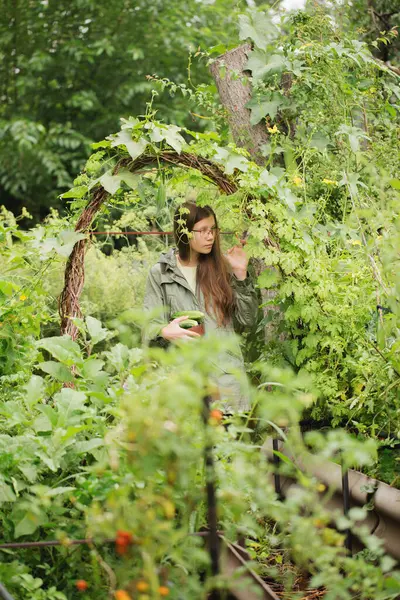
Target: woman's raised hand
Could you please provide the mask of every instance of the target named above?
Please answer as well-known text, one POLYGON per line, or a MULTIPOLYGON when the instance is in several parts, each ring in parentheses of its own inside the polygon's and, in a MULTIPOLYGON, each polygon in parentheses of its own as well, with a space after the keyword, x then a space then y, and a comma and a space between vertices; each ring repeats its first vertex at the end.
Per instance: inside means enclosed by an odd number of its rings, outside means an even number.
POLYGON ((190 339, 196 337, 202 337, 197 333, 180 327, 180 323, 188 319, 188 316, 182 316, 173 320, 165 327, 161 331, 161 336, 165 339, 171 342, 181 340, 190 339))
POLYGON ((226 254, 226 258, 231 266, 233 272, 237 279, 242 280, 246 279, 247 274, 248 258, 243 248, 243 242, 241 245, 237 245, 228 250, 226 254))

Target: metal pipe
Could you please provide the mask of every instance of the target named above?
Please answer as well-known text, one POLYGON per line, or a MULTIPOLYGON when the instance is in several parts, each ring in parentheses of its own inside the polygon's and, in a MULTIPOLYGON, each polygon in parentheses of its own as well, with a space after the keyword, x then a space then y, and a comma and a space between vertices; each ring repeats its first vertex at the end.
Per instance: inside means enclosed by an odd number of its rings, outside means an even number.
MULTIPOLYGON (((273 449, 274 453, 273 454, 273 461, 276 468, 278 468, 280 464, 280 459, 278 455, 275 453, 279 451, 279 445, 278 440, 275 436, 272 441, 273 449)), ((277 471, 274 474, 274 479, 275 491, 278 497, 281 499, 282 497, 281 482, 280 475, 277 471)))
POLYGON ((14 600, 14 599, 9 593, 4 586, 0 583, 0 598, 3 600, 14 600))
POLYGON ((97 543, 103 544, 107 543, 114 543, 116 538, 107 538, 97 542, 93 538, 89 538, 85 539, 72 540, 68 539, 63 541, 57 540, 42 541, 30 542, 16 542, 6 543, 0 544, 0 549, 13 549, 36 548, 56 546, 64 546, 66 547, 74 545, 79 545, 97 543))
MULTIPOLYGON (((216 479, 212 447, 207 439, 204 450, 206 478, 207 514, 207 522, 209 530, 209 550, 211 566, 211 572, 212 576, 217 576, 220 572, 219 556, 220 554, 220 542, 218 532, 217 505, 216 496, 216 479)), ((203 399, 203 419, 207 433, 210 411, 210 404, 212 400, 211 396, 205 396, 203 399)), ((209 600, 220 600, 220 594, 218 590, 214 589, 209 593, 209 600)))
MULTIPOLYGON (((345 471, 342 464, 341 468, 342 478, 343 509, 344 515, 347 517, 350 509, 350 502, 349 479, 348 470, 345 471)), ((345 546, 351 556, 352 554, 352 533, 350 529, 346 529, 345 532, 346 536, 345 541, 345 546)))

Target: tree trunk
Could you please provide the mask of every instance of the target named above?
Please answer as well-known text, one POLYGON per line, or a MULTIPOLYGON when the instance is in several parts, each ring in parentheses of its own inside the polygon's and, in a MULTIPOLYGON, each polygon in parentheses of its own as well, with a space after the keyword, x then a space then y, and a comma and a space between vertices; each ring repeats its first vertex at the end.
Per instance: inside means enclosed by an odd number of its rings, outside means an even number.
MULTIPOLYGON (((221 102, 227 113, 228 122, 235 142, 237 146, 246 148, 255 162, 261 166, 265 162, 265 158, 261 153, 261 146, 267 142, 269 138, 265 125, 261 123, 254 126, 250 124, 250 110, 245 106, 251 98, 252 91, 249 81, 250 72, 245 71, 248 54, 251 50, 250 44, 244 44, 224 54, 216 59, 209 69, 216 83, 221 102)), ((265 344, 278 339, 282 340, 283 335, 278 335, 278 328, 282 318, 280 307, 272 304, 277 294, 276 289, 261 289, 261 297, 264 305, 263 310, 264 316, 270 319, 264 330, 265 344)), ((257 276, 266 269, 275 269, 266 265, 262 260, 257 260, 254 265, 257 276)), ((286 94, 291 86, 291 76, 282 79, 282 88, 286 94)))
POLYGON ((217 58, 209 68, 216 83, 221 102, 227 112, 228 123, 234 139, 237 146, 246 148, 255 162, 262 165, 265 160, 261 153, 260 147, 268 141, 268 136, 265 125, 260 123, 252 127, 250 121, 251 111, 245 106, 251 98, 251 87, 248 80, 249 72, 245 70, 248 54, 251 50, 250 44, 245 44, 232 50, 217 58))

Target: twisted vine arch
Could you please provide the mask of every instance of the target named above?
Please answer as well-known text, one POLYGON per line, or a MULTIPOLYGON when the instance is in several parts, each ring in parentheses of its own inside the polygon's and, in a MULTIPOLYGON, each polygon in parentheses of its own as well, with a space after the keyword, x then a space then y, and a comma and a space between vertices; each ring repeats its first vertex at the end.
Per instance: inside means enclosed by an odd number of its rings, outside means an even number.
MULTIPOLYGON (((164 150, 157 155, 144 153, 137 159, 124 158, 119 160, 112 174, 116 175, 123 168, 133 173, 137 172, 146 167, 162 164, 189 169, 195 169, 200 172, 205 179, 215 185, 225 194, 232 194, 236 192, 238 187, 233 178, 226 175, 220 167, 210 160, 187 152, 180 153, 170 150, 164 150)), ((61 320, 61 334, 69 334, 74 341, 80 332, 72 319, 82 316, 80 305, 80 298, 83 290, 85 277, 85 256, 88 245, 90 239, 86 238, 76 242, 66 265, 64 280, 64 286, 59 299, 59 312, 61 320)), ((78 220, 75 229, 76 233, 87 233, 95 217, 110 194, 102 187, 96 187, 78 220)))

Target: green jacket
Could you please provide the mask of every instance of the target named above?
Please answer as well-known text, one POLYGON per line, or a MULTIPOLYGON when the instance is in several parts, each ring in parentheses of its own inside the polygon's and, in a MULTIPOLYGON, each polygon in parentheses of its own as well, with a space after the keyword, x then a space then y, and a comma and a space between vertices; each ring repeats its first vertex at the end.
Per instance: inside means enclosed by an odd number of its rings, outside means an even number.
MULTIPOLYGON (((158 308, 164 307, 159 316, 154 318, 149 329, 144 334, 144 341, 152 345, 167 347, 170 343, 159 335, 161 329, 172 320, 172 316, 175 312, 189 310, 199 310, 205 313, 205 336, 215 333, 219 335, 234 332, 234 323, 243 327, 251 327, 255 322, 257 316, 258 300, 253 283, 248 276, 243 282, 238 280, 232 275, 232 286, 234 290, 236 302, 233 321, 226 326, 219 326, 212 314, 206 313, 202 293, 198 299, 193 292, 177 265, 176 250, 171 248, 167 253, 162 254, 158 262, 151 269, 148 277, 144 301, 144 311, 154 311, 158 308)), ((226 353, 215 365, 215 378, 225 410, 248 410, 250 406, 247 391, 242 389, 232 372, 245 369, 239 343, 234 351, 226 353)))

